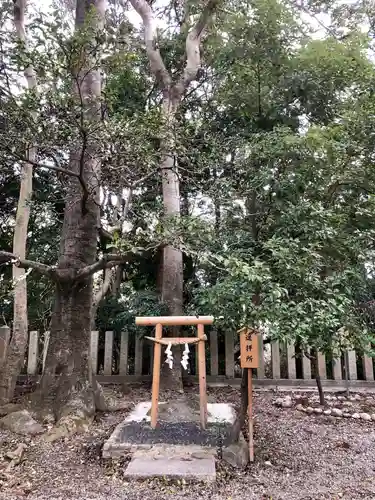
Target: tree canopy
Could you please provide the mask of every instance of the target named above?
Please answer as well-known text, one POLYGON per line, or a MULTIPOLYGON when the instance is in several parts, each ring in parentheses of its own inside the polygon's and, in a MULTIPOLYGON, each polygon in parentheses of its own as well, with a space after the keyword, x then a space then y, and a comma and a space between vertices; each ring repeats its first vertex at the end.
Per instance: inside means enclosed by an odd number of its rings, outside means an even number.
POLYGON ((99 203, 95 255, 76 269, 78 277, 93 273, 93 291, 98 294, 93 320, 101 327, 119 329, 132 326, 134 316, 172 311, 178 301, 186 313, 213 314, 220 329, 233 331, 246 324, 263 329, 270 338, 300 343, 303 349, 339 350, 352 346, 367 350, 373 340, 373 325, 368 305, 373 297, 374 186, 374 93, 373 34, 375 14, 360 1, 350 7, 340 2, 307 2, 304 6, 292 0, 225 0, 206 2, 109 2, 102 27, 89 21, 96 12, 87 12, 81 28, 75 30, 66 2, 42 13, 32 1, 27 12, 27 45, 18 39, 13 29, 11 5, 3 4, 0 15, 0 160, 1 164, 0 227, 0 315, 5 323, 12 324, 12 283, 9 265, 22 162, 28 144, 36 145, 26 258, 47 267, 18 263, 32 270, 27 276, 30 328, 46 329, 51 321, 54 284, 50 279, 61 264, 61 242, 68 225, 66 211, 73 184, 84 218, 92 203, 99 203), (100 89, 85 95, 79 89, 83 71, 100 76, 100 89), (85 147, 92 147, 91 159, 99 159, 101 169, 95 184, 85 170, 85 147), (36 89, 26 89, 21 80, 26 67, 34 68, 38 84, 36 89), (201 57, 189 75, 189 41, 193 42, 201 57), (168 293, 168 286, 178 280, 182 261, 182 300, 178 286, 168 293), (73 147, 82 154, 76 167, 72 168, 73 147), (173 184, 180 192, 172 199, 168 188, 173 184), (152 16, 159 26, 156 33, 148 23, 152 16))

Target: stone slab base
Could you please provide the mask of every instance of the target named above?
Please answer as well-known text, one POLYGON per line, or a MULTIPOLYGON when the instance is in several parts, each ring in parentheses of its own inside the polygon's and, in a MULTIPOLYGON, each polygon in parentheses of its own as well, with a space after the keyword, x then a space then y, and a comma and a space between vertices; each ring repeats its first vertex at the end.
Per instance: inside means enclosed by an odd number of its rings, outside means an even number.
POLYGON ((190 461, 194 459, 202 459, 215 457, 217 453, 217 448, 204 447, 197 445, 171 445, 162 444, 153 446, 148 449, 140 448, 135 451, 132 455, 133 459, 138 458, 147 458, 155 460, 164 459, 176 459, 186 461, 190 461))
POLYGON ((141 449, 146 451, 157 445, 177 446, 182 445, 194 445, 217 449, 231 444, 233 423, 236 417, 235 412, 231 405, 219 404, 208 405, 208 422, 207 427, 204 431, 197 422, 171 422, 159 421, 156 429, 151 428, 148 412, 151 406, 151 402, 138 404, 133 411, 116 428, 103 447, 102 454, 103 458, 118 458, 141 449))
POLYGON ((124 474, 125 479, 132 480, 143 480, 153 478, 166 478, 172 480, 200 481, 205 482, 213 482, 216 478, 215 461, 213 457, 209 457, 200 459, 194 459, 184 460, 181 458, 163 458, 155 460, 154 458, 140 457, 132 460, 127 467, 124 474))

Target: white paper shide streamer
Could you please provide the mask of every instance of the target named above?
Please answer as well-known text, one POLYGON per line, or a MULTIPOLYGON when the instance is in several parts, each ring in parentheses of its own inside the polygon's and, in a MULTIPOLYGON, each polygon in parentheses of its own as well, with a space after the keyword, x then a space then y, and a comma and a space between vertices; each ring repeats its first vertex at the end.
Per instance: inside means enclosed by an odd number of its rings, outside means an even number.
POLYGON ((165 362, 168 364, 170 369, 174 368, 173 367, 173 356, 171 348, 171 343, 169 343, 165 351, 165 353, 167 356, 167 358, 165 362))
MULTIPOLYGON (((165 351, 165 353, 167 356, 165 363, 167 363, 170 369, 174 368, 173 367, 173 360, 172 345, 173 344, 169 343, 165 351)), ((185 344, 185 348, 183 352, 182 361, 181 359, 181 364, 186 371, 188 369, 189 359, 189 348, 188 344, 185 344)))
POLYGON ((189 352, 189 348, 188 344, 185 344, 185 349, 184 349, 182 358, 181 363, 184 369, 187 370, 188 366, 189 352))

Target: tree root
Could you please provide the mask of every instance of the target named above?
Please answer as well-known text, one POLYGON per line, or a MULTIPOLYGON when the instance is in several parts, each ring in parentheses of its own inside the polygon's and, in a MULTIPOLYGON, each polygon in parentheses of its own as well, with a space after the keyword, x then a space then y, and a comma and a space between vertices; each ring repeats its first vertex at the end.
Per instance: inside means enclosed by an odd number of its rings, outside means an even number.
POLYGON ((94 381, 94 397, 95 407, 97 411, 102 412, 112 412, 128 410, 132 405, 129 401, 120 401, 113 397, 106 397, 104 393, 103 388, 98 382, 94 381))
POLYGON ((54 411, 54 415, 57 421, 56 425, 49 430, 45 437, 47 441, 52 442, 65 437, 68 437, 76 433, 87 432, 94 417, 96 408, 95 401, 97 399, 95 393, 99 386, 92 384, 89 380, 75 384, 65 391, 58 392, 53 403, 54 411))
POLYGON ((0 407, 0 417, 19 411, 23 409, 22 405, 14 403, 9 403, 1 406, 0 407))
MULTIPOLYGON (((53 427, 45 434, 44 439, 48 442, 53 442, 63 438, 69 437, 77 433, 83 433, 88 431, 90 426, 93 421, 95 413, 94 411, 87 411, 87 409, 77 409, 73 412, 71 406, 67 406, 62 412, 62 416, 58 421, 54 427, 53 427)), ((107 412, 112 412, 128 410, 132 403, 112 400, 109 401, 104 403, 98 411, 107 412)))
POLYGON ((7 467, 5 471, 7 473, 11 471, 14 467, 20 464, 23 459, 23 457, 24 453, 28 446, 24 443, 20 443, 14 451, 9 451, 5 453, 6 458, 10 459, 10 462, 7 467))
POLYGON ((44 437, 47 442, 53 442, 63 438, 69 437, 77 433, 81 433, 89 431, 89 427, 93 420, 93 416, 84 415, 79 413, 75 414, 70 414, 63 417, 57 422, 56 426, 52 427, 44 437))
POLYGON ((21 410, 27 408, 31 419, 34 418, 50 429, 44 434, 43 439, 49 442, 53 442, 63 438, 69 437, 77 433, 87 432, 94 418, 96 411, 103 412, 108 412, 125 411, 132 407, 132 403, 128 401, 120 400, 110 395, 105 395, 102 386, 93 379, 92 383, 83 384, 78 387, 72 387, 67 395, 67 399, 59 404, 57 399, 45 397, 39 399, 35 399, 34 404, 30 405, 10 404, 0 407, 0 416, 14 414, 22 412, 21 410))
POLYGON ((107 411, 107 405, 104 393, 103 388, 94 378, 93 382, 94 400, 95 407, 97 411, 99 411, 103 412, 107 411))

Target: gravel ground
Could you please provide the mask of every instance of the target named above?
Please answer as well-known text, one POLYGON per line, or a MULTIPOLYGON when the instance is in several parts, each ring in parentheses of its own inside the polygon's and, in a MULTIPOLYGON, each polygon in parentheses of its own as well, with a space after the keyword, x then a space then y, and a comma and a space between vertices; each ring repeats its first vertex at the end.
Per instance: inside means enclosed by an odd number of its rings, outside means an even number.
MULTIPOLYGON (((256 461, 243 472, 238 472, 221 463, 217 463, 218 479, 214 486, 192 485, 173 485, 158 481, 143 483, 127 483, 121 477, 129 457, 117 462, 101 459, 101 447, 115 427, 125 416, 126 412, 100 415, 92 426, 89 433, 51 444, 47 443, 40 437, 27 440, 8 432, 0 431, 0 500, 11 500, 25 497, 31 500, 100 500, 129 500, 194 499, 198 498, 214 500, 286 499, 290 500, 347 499, 375 499, 375 423, 357 420, 305 414, 293 408, 287 409, 278 408, 273 405, 276 395, 270 392, 256 394, 254 398, 256 461), (26 443, 27 447, 22 463, 14 467, 10 473, 5 472, 8 463, 5 457, 7 452, 15 449, 19 443, 26 443)), ((210 390, 211 401, 239 403, 239 391, 228 388, 210 390)), ((133 389, 124 396, 133 404, 149 398, 149 392, 139 388, 133 389)), ((354 404, 357 408, 375 413, 375 400, 368 399, 354 404)))

